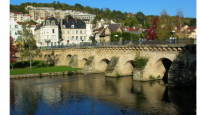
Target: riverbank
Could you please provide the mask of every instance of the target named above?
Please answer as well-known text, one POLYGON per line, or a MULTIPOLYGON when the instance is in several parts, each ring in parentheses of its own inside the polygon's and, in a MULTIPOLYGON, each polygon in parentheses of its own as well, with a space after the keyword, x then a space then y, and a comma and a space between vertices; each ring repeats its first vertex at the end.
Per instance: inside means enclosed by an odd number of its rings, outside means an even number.
POLYGON ((45 73, 60 72, 72 71, 83 70, 80 68, 74 68, 67 66, 54 66, 50 67, 38 67, 40 68, 36 67, 33 67, 31 71, 29 67, 23 68, 19 68, 14 70, 10 70, 10 75, 15 75, 30 74, 36 74, 45 73))
POLYGON ((84 75, 91 74, 95 74, 100 73, 102 72, 94 71, 88 71, 82 70, 78 70, 76 71, 71 71, 57 72, 44 73, 40 73, 28 74, 12 75, 10 75, 10 79, 26 78, 37 77, 53 76, 62 75, 64 76, 65 75, 82 74, 86 74, 84 75))

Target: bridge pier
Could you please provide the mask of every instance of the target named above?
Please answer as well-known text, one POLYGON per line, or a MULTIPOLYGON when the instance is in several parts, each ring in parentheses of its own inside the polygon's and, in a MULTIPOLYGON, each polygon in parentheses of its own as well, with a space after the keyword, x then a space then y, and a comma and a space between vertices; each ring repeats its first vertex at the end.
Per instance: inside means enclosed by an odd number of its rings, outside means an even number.
POLYGON ((92 66, 94 58, 94 56, 89 56, 89 57, 84 66, 84 70, 86 70, 87 71, 92 69, 93 67, 92 66))
POLYGON ((117 65, 119 58, 120 57, 113 56, 110 61, 105 71, 105 76, 114 77, 120 76, 120 74, 118 73, 116 65, 117 65))
POLYGON ((72 56, 70 62, 69 61, 69 66, 74 68, 78 68, 78 55, 76 54, 72 56))
POLYGON ((196 69, 192 69, 195 68, 196 68, 196 62, 197 61, 193 62, 192 61, 194 60, 187 58, 189 57, 186 57, 182 55, 179 56, 174 60, 171 67, 170 68, 168 75, 169 76, 168 79, 168 84, 175 85, 173 84, 178 85, 179 85, 179 86, 184 84, 185 85, 197 84, 196 83, 196 69), (190 66, 190 62, 191 63, 195 64, 195 65, 191 66, 192 64, 190 66))

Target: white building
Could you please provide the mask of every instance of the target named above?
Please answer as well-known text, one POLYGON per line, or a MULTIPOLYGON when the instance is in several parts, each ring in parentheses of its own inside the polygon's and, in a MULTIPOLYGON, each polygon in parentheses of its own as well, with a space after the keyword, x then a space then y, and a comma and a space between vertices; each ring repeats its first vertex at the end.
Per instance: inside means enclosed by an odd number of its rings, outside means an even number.
POLYGON ((47 19, 43 22, 37 27, 36 26, 35 32, 35 36, 37 45, 40 46, 45 46, 49 45, 50 46, 55 46, 59 45, 58 41, 59 41, 61 37, 60 36, 60 29, 58 20, 53 17, 51 17, 47 19), (48 40, 49 42, 49 43, 47 42, 48 40))
POLYGON ((92 24, 85 24, 82 20, 78 19, 68 19, 68 16, 66 16, 66 18, 61 20, 61 24, 60 27, 61 25, 62 36, 63 42, 61 42, 65 45, 70 44, 80 44, 82 42, 87 43, 85 42, 90 43, 91 43, 91 39, 90 41, 89 38, 92 34, 92 24))
POLYGON ((10 18, 10 34, 11 36, 14 40, 15 41, 18 39, 22 38, 21 37, 20 33, 22 32, 22 26, 15 21, 14 22, 14 18, 10 18))
POLYGON ((87 13, 78 12, 74 12, 74 13, 70 15, 74 18, 85 19, 94 20, 94 19, 96 15, 91 14, 87 13))
POLYGON ((10 18, 14 18, 14 21, 19 22, 23 22, 32 20, 31 19, 31 15, 27 14, 23 14, 20 12, 11 12, 10 14, 10 18))
POLYGON ((39 25, 40 24, 44 21, 44 18, 40 17, 42 18, 37 18, 36 21, 39 25))
POLYGON ((85 19, 93 20, 94 19, 96 15, 91 14, 87 13, 79 12, 81 11, 65 10, 56 10, 52 7, 34 7, 30 5, 29 5, 24 9, 29 10, 29 14, 31 15, 31 19, 35 21, 37 20, 35 19, 42 17, 42 18, 46 18, 48 16, 60 17, 58 18, 61 19, 65 18, 66 15, 70 15, 74 18, 85 19))

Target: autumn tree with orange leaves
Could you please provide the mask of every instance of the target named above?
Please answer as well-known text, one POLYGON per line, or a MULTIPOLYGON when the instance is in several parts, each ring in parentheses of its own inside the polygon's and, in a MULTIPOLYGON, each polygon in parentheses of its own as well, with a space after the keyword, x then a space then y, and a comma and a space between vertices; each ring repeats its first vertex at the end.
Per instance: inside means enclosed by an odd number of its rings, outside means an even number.
POLYGON ((17 58, 15 54, 18 52, 17 48, 14 44, 14 42, 13 44, 14 40, 10 35, 10 64, 12 65, 12 69, 13 71, 13 66, 14 62, 18 61, 17 60, 17 58))

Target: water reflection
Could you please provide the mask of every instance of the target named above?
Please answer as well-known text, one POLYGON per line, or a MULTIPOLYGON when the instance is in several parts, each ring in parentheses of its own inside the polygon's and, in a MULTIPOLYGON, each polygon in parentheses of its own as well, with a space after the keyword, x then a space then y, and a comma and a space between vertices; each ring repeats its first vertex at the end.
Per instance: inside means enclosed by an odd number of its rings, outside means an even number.
POLYGON ((161 85, 165 83, 161 80, 159 81, 145 82, 141 82, 133 81, 131 76, 127 77, 113 78, 105 77, 101 74, 93 74, 91 75, 86 75, 60 76, 39 78, 35 78, 12 80, 10 82, 10 108, 11 114, 50 114, 54 115, 59 114, 98 114, 134 114, 138 115, 143 114, 177 115, 190 114, 195 114, 196 102, 196 89, 192 87, 180 88, 170 88, 161 85))

